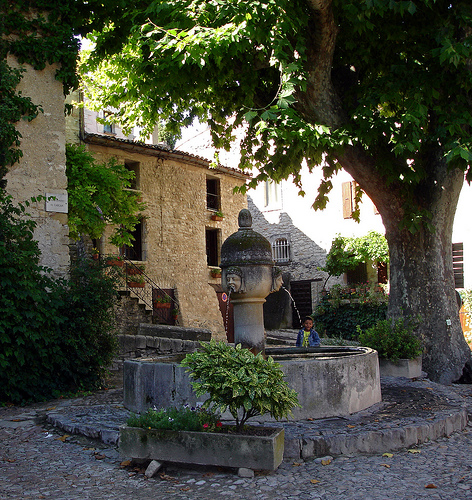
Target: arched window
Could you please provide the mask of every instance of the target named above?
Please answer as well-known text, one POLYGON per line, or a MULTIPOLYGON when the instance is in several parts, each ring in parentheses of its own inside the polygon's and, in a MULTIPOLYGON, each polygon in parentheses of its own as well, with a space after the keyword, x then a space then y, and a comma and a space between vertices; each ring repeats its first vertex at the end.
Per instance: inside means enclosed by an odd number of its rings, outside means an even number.
POLYGON ((283 238, 279 238, 275 239, 272 243, 272 256, 276 264, 290 263, 290 244, 287 238, 283 238))

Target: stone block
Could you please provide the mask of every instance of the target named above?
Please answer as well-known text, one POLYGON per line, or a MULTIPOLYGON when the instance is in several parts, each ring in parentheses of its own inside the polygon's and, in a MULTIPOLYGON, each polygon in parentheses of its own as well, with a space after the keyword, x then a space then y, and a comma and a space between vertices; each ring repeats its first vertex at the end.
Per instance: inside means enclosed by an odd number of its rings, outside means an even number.
POLYGON ((119 352, 123 354, 133 352, 136 350, 136 341, 135 336, 125 335, 118 335, 119 348, 119 352))
POLYGON ((145 476, 149 478, 151 478, 155 476, 162 466, 163 465, 162 463, 155 460, 152 460, 148 466, 145 472, 145 476))
POLYGON ((147 345, 147 339, 145 336, 141 335, 136 335, 135 337, 134 335, 136 345, 136 349, 146 349, 147 345))

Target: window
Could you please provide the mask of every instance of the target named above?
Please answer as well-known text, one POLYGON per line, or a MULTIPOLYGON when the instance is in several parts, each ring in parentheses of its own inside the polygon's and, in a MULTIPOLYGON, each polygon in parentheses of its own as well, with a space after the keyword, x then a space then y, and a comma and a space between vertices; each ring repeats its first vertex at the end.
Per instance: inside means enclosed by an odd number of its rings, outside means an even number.
POLYGON ((455 288, 464 288, 464 272, 463 243, 453 243, 452 246, 453 266, 454 280, 455 284, 455 288))
POLYGON ((290 244, 287 238, 282 237, 275 239, 272 243, 272 255, 274 260, 276 264, 285 264, 290 262, 290 244))
POLYGON ((377 280, 379 284, 387 284, 388 282, 388 268, 387 263, 382 262, 378 262, 377 265, 377 280))
POLYGON ((356 194, 357 184, 354 180, 350 182, 346 182, 342 183, 342 189, 343 211, 343 218, 348 219, 353 218, 353 213, 356 208, 356 194))
POLYGON ((113 113, 109 111, 104 111, 103 114, 103 118, 105 121, 103 128, 103 133, 110 134, 114 134, 115 132, 115 125, 112 123, 107 122, 107 120, 111 117, 113 113))
POLYGON ((215 210, 215 211, 220 209, 220 192, 219 179, 211 178, 207 178, 207 209, 211 210, 215 210))
POLYGON ((141 163, 132 161, 126 160, 124 165, 127 170, 133 172, 134 174, 134 179, 131 180, 131 183, 130 188, 135 190, 139 190, 140 188, 140 164, 141 163))
POLYGON ((281 185, 271 180, 265 181, 264 188, 264 207, 270 207, 274 208, 279 207, 281 208, 281 185))
POLYGON ((126 245, 122 246, 122 254, 130 260, 139 261, 143 260, 143 254, 142 250, 143 246, 143 223, 141 220, 135 227, 135 229, 132 234, 134 238, 134 240, 130 246, 126 245))
POLYGON ((219 234, 220 230, 218 229, 206 228, 206 246, 207 266, 219 266, 219 234))
POLYGON ((362 262, 357 265, 357 267, 353 269, 346 272, 347 282, 349 284, 367 283, 367 264, 362 262))

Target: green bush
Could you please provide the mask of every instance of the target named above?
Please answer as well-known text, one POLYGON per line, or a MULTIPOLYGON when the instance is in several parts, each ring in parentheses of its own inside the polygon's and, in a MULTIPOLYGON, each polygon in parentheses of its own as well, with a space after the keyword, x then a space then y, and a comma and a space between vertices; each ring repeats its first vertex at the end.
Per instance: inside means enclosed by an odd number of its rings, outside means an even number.
POLYGON ((395 361, 399 359, 413 359, 422 354, 421 341, 412 333, 418 325, 418 322, 411 319, 398 318, 397 320, 386 319, 378 322, 372 327, 363 332, 359 327, 359 341, 361 345, 375 349, 378 353, 379 357, 395 361))
POLYGON ((387 303, 357 302, 352 302, 345 304, 332 304, 328 297, 323 297, 313 314, 315 330, 321 335, 326 335, 329 337, 337 337, 348 340, 357 340, 358 334, 356 329, 358 325, 364 330, 376 324, 378 321, 386 318, 387 308, 387 303))
POLYGON ((83 263, 71 271, 71 280, 55 280, 48 270, 39 265, 40 253, 37 242, 33 239, 34 221, 27 218, 25 206, 14 206, 4 191, 0 190, 0 323, 0 402, 21 403, 53 397, 63 392, 99 387, 104 366, 110 362, 113 354, 114 336, 111 306, 116 295, 115 285, 100 266, 83 263))
POLYGON ((214 410, 223 412, 228 409, 235 420, 238 431, 242 430, 245 423, 249 418, 268 413, 278 420, 289 415, 293 407, 298 406, 298 401, 296 392, 288 387, 284 379, 284 374, 279 365, 270 357, 266 359, 260 354, 254 355, 250 350, 241 348, 241 344, 233 347, 222 342, 212 340, 208 343, 201 343, 202 351, 189 354, 184 358, 182 365, 186 367, 192 380, 192 385, 197 395, 209 394, 209 398, 204 404, 205 409, 211 406, 214 410))
POLYGON ((213 412, 204 408, 195 408, 184 405, 182 408, 176 408, 150 409, 145 413, 141 415, 136 415, 132 414, 127 421, 127 425, 133 427, 138 427, 146 429, 153 429, 197 431, 213 431, 222 426, 218 416, 213 412))

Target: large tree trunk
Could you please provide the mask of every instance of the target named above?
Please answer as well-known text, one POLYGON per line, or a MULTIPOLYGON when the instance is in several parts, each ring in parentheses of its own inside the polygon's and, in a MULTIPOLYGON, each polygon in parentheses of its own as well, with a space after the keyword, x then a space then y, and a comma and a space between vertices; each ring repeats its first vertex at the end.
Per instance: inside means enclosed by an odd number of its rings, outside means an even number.
MULTIPOLYGON (((460 325, 452 267, 452 229, 458 199, 464 180, 464 172, 448 168, 443 151, 437 142, 423 143, 423 158, 419 159, 426 173, 418 185, 382 171, 382 166, 387 160, 395 165, 396 158, 390 150, 390 145, 386 143, 382 159, 370 156, 359 146, 347 146, 335 156, 339 163, 358 183, 376 205, 384 224, 390 252, 390 283, 389 314, 391 318, 410 316, 419 317, 420 325, 417 332, 423 341, 424 349, 423 363, 424 369, 432 380, 447 383, 455 382, 462 374, 464 366, 471 361, 471 352, 465 340, 460 325), (408 220, 415 212, 422 220, 417 219, 416 232, 412 232, 413 224, 408 224, 408 220)), ((297 109, 306 120, 315 123, 321 122, 334 129, 347 120, 331 79, 331 70, 338 28, 333 15, 330 0, 308 0, 307 5, 311 8, 313 21, 307 51, 307 88, 297 94, 297 109)))
POLYGON ((470 363, 472 353, 465 340, 459 320, 459 311, 454 284, 452 261, 452 230, 458 200, 464 180, 463 171, 448 169, 439 152, 431 155, 429 176, 415 188, 412 200, 417 208, 431 213, 430 223, 432 230, 420 223, 416 232, 412 232, 405 224, 405 185, 384 182, 379 172, 375 173, 372 159, 365 158, 362 153, 354 149, 339 158, 343 165, 375 203, 385 226, 390 255, 390 290, 388 314, 391 318, 410 316, 420 319, 417 331, 424 345, 423 368, 431 380, 443 383, 452 383, 460 378, 466 363, 470 363))
POLYGON ((460 378, 465 363, 470 361, 471 352, 465 340, 459 320, 459 311, 454 284, 452 261, 452 231, 457 202, 463 182, 463 173, 457 170, 447 172, 445 165, 438 165, 438 169, 444 168, 443 182, 437 184, 425 198, 430 201, 425 208, 432 213, 433 232, 423 227, 419 231, 414 233, 402 228, 401 213, 396 216, 390 213, 383 217, 390 254, 390 281, 389 316, 393 318, 408 315, 417 316, 420 322, 417 332, 422 339, 424 347, 423 366, 430 379, 443 383, 450 383, 460 378))

